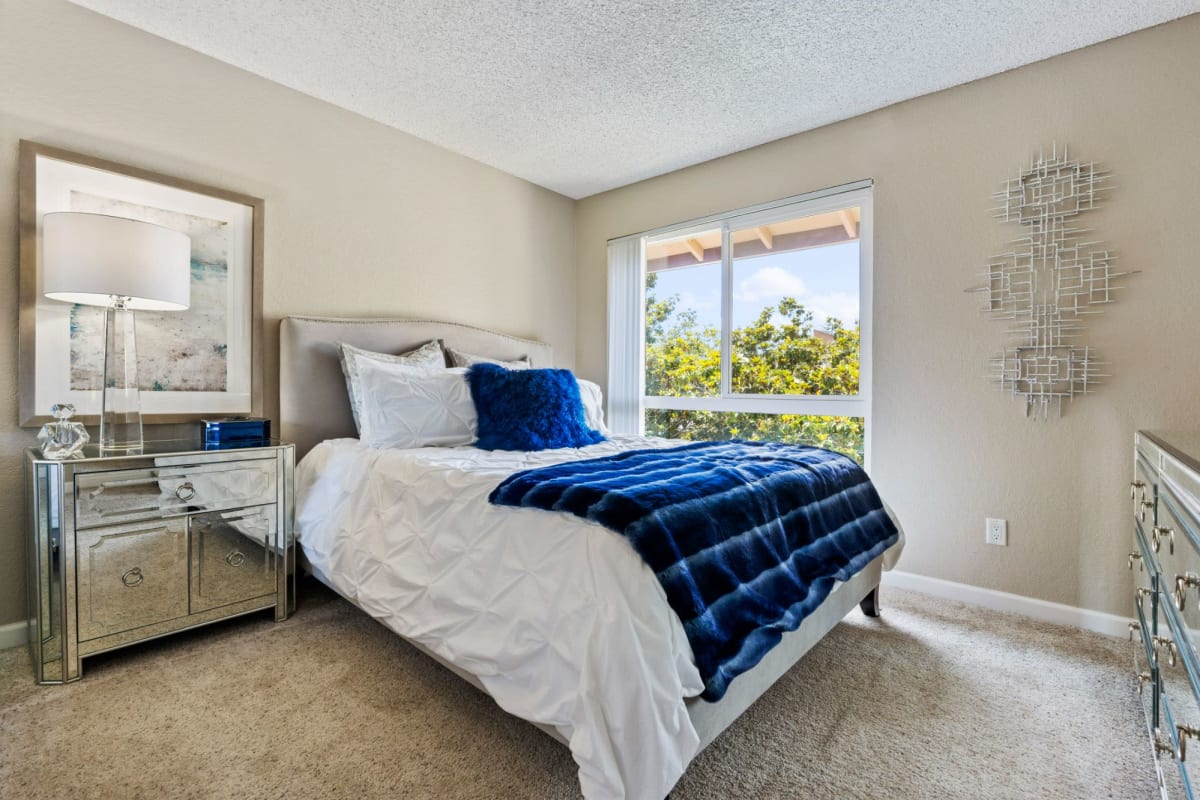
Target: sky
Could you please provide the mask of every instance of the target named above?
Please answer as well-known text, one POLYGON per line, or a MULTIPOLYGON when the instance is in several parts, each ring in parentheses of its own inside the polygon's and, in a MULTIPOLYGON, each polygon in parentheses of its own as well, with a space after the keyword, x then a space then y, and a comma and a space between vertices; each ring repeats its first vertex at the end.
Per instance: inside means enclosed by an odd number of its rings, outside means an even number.
MULTIPOLYGON (((853 241, 824 247, 734 260, 733 266, 733 327, 740 327, 755 319, 764 307, 777 303, 785 296, 794 297, 814 314, 814 328, 824 330, 827 317, 837 317, 849 328, 858 320, 859 258, 859 241, 853 241)), ((721 264, 716 262, 695 267, 659 271, 655 294, 661 299, 677 293, 680 297, 679 310, 695 309, 700 324, 720 327, 721 264)))

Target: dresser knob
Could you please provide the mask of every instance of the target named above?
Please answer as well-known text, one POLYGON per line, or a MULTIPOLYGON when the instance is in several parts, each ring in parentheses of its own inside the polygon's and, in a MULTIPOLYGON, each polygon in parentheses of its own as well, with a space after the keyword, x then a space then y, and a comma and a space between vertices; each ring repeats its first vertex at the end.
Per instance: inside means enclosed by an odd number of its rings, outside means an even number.
POLYGON ((185 502, 192 499, 196 494, 195 488, 191 482, 185 482, 178 486, 175 492, 178 499, 185 502))
POLYGON ((235 550, 227 555, 225 559, 230 566, 235 567, 240 567, 245 562, 246 558, 242 552, 235 550))
POLYGON ((1133 568, 1134 561, 1137 560, 1139 564, 1139 571, 1141 571, 1142 567, 1141 561, 1142 557, 1140 553, 1130 553, 1128 557, 1128 567, 1131 571, 1133 568))
POLYGON ((1187 588, 1200 586, 1200 577, 1194 573, 1187 571, 1184 575, 1175 575, 1175 587, 1173 593, 1173 598, 1176 606, 1181 612, 1185 609, 1187 588))
POLYGON ((1169 544, 1169 554, 1174 555, 1174 528, 1156 525, 1152 527, 1152 545, 1155 552, 1159 552, 1162 539, 1167 539, 1169 544))
POLYGON ((1200 739, 1200 728, 1180 723, 1176 725, 1178 737, 1178 749, 1176 754, 1179 761, 1183 763, 1186 759, 1186 742, 1189 737, 1200 739))
POLYGON ((1168 637, 1157 635, 1151 636, 1156 663, 1158 659, 1158 651, 1160 647, 1165 648, 1168 653, 1168 662, 1170 667, 1176 667, 1176 662, 1178 649, 1175 642, 1168 637))
POLYGON ((122 583, 127 587, 135 587, 143 582, 144 576, 140 567, 134 567, 124 572, 121 577, 122 583))
POLYGON ((1173 760, 1176 755, 1174 746, 1171 743, 1169 737, 1164 737, 1158 728, 1154 730, 1154 746, 1156 753, 1163 753, 1169 755, 1173 760))

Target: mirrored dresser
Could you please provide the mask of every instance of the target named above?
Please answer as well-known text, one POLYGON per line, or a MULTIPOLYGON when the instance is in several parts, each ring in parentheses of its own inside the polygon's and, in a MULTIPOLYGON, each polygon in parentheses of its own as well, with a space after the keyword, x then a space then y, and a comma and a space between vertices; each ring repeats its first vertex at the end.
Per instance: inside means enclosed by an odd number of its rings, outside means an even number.
POLYGON ((93 445, 71 460, 47 460, 36 447, 25 452, 27 526, 26 544, 29 596, 29 640, 36 679, 42 683, 66 683, 82 677, 82 658, 229 617, 271 609, 276 620, 284 620, 295 605, 293 506, 294 447, 284 443, 208 451, 192 441, 146 442, 141 454, 102 456, 93 445))
POLYGON ((1127 564, 1135 573, 1135 608, 1137 621, 1130 624, 1130 636, 1134 641, 1136 679, 1150 735, 1160 789, 1164 798, 1193 798, 1200 781, 1200 601, 1200 434, 1181 434, 1140 431, 1135 437, 1133 478, 1130 489, 1134 518, 1133 545, 1127 564))

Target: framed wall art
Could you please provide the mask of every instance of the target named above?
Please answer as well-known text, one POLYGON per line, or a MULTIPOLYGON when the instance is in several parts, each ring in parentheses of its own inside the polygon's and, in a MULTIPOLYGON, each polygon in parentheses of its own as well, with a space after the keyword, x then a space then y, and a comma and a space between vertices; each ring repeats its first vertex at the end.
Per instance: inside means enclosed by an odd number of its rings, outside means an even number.
POLYGON ((21 425, 32 426, 48 421, 52 403, 73 403, 84 422, 96 422, 100 413, 104 346, 104 309, 50 300, 42 295, 42 220, 46 213, 64 211, 104 214, 154 223, 186 233, 191 239, 189 309, 175 312, 139 312, 136 317, 141 408, 146 423, 184 422, 206 416, 262 413, 262 343, 263 200, 253 197, 24 140, 20 144, 19 204, 20 208, 19 412, 21 425))

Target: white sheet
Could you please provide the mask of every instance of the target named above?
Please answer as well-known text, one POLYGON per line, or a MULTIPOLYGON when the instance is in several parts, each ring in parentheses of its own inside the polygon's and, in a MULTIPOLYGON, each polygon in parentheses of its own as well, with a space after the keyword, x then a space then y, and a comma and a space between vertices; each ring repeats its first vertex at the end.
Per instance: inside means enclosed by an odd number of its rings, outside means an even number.
POLYGON ((699 740, 682 700, 703 690, 687 639, 656 578, 624 538, 598 525, 566 514, 491 506, 486 497, 504 477, 519 470, 633 449, 676 445, 670 440, 625 436, 587 448, 536 452, 488 452, 469 447, 374 451, 352 438, 321 443, 297 466, 297 535, 307 557, 323 580, 393 630, 479 678, 492 697, 510 714, 555 727, 569 742, 587 800, 661 800, 675 784, 698 749, 699 740))

